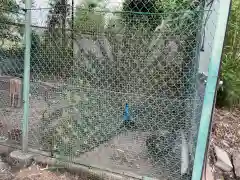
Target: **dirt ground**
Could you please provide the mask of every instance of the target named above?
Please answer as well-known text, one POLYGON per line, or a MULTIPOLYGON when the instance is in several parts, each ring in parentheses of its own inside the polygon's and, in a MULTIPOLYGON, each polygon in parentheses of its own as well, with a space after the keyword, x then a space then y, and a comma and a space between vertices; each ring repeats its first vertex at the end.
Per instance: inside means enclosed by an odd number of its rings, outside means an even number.
MULTIPOLYGON (((87 121, 92 125, 100 128, 94 128, 92 132, 96 132, 103 133, 105 137, 109 134, 112 136, 111 139, 108 139, 108 144, 98 146, 92 152, 92 150, 79 157, 74 159, 75 162, 96 167, 101 167, 106 170, 110 168, 110 170, 131 173, 135 173, 143 176, 147 175, 159 178, 161 176, 163 176, 159 171, 159 165, 155 165, 148 156, 146 144, 145 142, 149 132, 131 132, 124 134, 118 134, 111 135, 111 131, 116 131, 117 126, 122 123, 119 115, 121 113, 121 105, 117 105, 116 109, 113 108, 117 102, 123 102, 122 97, 113 93, 108 94, 109 98, 106 101, 105 93, 95 94, 99 93, 92 90, 86 92, 82 89, 83 94, 87 96, 89 102, 84 104, 85 109, 80 114, 83 120, 87 112, 93 114, 93 108, 96 106, 98 114, 103 114, 104 121, 100 118, 95 118, 87 114, 86 117, 95 119, 92 121, 87 121), (101 106, 104 108, 99 108, 98 105, 92 106, 90 110, 89 105, 97 104, 94 102, 102 102, 101 106)), ((32 84, 31 89, 29 116, 29 145, 34 148, 38 149, 42 146, 40 132, 44 130, 40 128, 41 120, 46 109, 58 109, 67 104, 66 100, 61 99, 61 96, 57 93, 50 92, 49 98, 46 103, 44 95, 47 88, 52 87, 64 86, 54 83, 39 82, 32 84), (47 104, 50 103, 50 108, 47 104)), ((23 117, 23 108, 8 108, 8 85, 3 83, 2 84, 2 98, 0 98, 0 102, 6 102, 0 109, 0 123, 2 120, 2 128, 0 128, 0 135, 3 137, 9 137, 8 139, 14 140, 20 143, 21 138, 21 134, 15 131, 21 129, 21 121, 23 117), (13 128, 13 133, 7 132, 13 128)), ((172 171, 164 166, 160 169, 165 169, 172 172, 166 172, 164 176, 171 176, 168 174, 172 174, 172 176, 179 175, 179 168, 175 162, 180 162, 179 159, 172 155, 171 162, 172 171)), ((87 143, 91 141, 92 134, 91 137, 83 136, 82 137, 87 143)), ((137 102, 141 100, 134 96, 129 96, 128 99, 132 99, 137 102)), ((142 110, 141 115, 144 112, 145 106, 141 106, 142 110)), ((144 115, 142 119, 147 119, 144 115)), ((172 146, 171 144, 167 143, 166 145, 172 146)), ((139 114, 138 119, 142 117, 139 114)), ((165 163, 159 162, 160 165, 165 163)))
POLYGON ((240 118, 240 109, 235 108, 237 109, 232 110, 220 109, 215 109, 214 115, 214 119, 212 127, 212 131, 210 139, 210 144, 208 152, 208 160, 212 174, 215 178, 227 180, 232 180, 236 179, 236 176, 233 171, 229 172, 224 172, 220 169, 218 168, 214 165, 216 161, 216 156, 214 152, 214 146, 217 146, 221 148, 229 154, 230 158, 232 157, 233 153, 239 153, 240 151, 240 122, 239 124, 240 118))
MULTIPOLYGON (((145 151, 144 143, 145 135, 138 133, 130 133, 127 135, 122 135, 109 142, 117 147, 112 148, 112 146, 107 147, 103 145, 97 149, 98 151, 87 153, 82 157, 80 158, 81 162, 87 162, 91 164, 98 165, 98 163, 105 168, 111 167, 114 169, 119 169, 122 171, 126 171, 130 170, 138 174, 156 174, 156 170, 153 166, 151 162, 148 161, 144 154, 141 154, 140 150, 145 151), (129 152, 129 161, 122 163, 122 161, 114 161, 109 158, 115 151, 119 153, 120 151, 129 152), (135 144, 135 149, 127 148, 135 144), (133 163, 132 159, 136 159, 133 163), (113 150, 111 149, 116 149, 119 151, 113 150)), ((231 154, 232 152, 236 151, 240 152, 240 126, 239 122, 240 116, 240 110, 238 109, 231 111, 220 109, 215 109, 213 126, 211 139, 210 140, 210 151, 209 155, 211 160, 212 152, 212 146, 217 145, 231 154)), ((7 178, 18 180, 38 180, 45 179, 54 180, 60 179, 64 180, 83 179, 66 173, 55 173, 45 170, 35 165, 28 169, 10 173, 9 171, 2 172, 0 168, 0 175, 1 175, 7 172, 7 178)), ((34 142, 28 142, 33 145, 39 146, 37 130, 39 121, 42 117, 42 112, 46 109, 47 105, 43 97, 39 98, 35 98, 31 97, 30 100, 31 107, 30 108, 30 129, 29 138, 34 142)), ((1 108, 0 114, 0 118, 7 126, 4 130, 10 129, 10 127, 20 127, 20 119, 22 119, 23 113, 23 108, 17 109, 1 108), (19 118, 19 122, 15 120, 19 118)), ((42 90, 38 88, 39 94, 44 94, 42 90)), ((0 135, 5 135, 8 133, 0 131, 0 135)), ((53 106, 57 106, 62 103, 56 102, 53 106)), ((8 102, 8 100, 3 100, 1 97, 1 102, 8 102)), ((7 180, 0 177, 0 179, 7 180)))
POLYGON ((1 180, 84 180, 89 178, 83 177, 80 178, 78 175, 74 175, 66 172, 50 171, 52 170, 47 168, 49 167, 46 167, 44 168, 38 165, 33 165, 27 168, 23 169, 22 169, 17 172, 13 172, 6 170, 0 172, 0 176, 1 180))
MULTIPOLYGON (((240 151, 240 122, 239 124, 240 116, 240 110, 238 109, 231 111, 220 109, 216 109, 214 115, 214 119, 211 138, 210 141, 211 146, 210 148, 210 152, 213 145, 217 145, 219 146, 228 152, 231 153, 235 151, 240 151)), ((46 168, 41 167, 37 165, 32 165, 31 167, 24 169, 21 170, 11 174, 9 175, 15 180, 43 180, 47 179, 52 180, 78 180, 87 179, 84 177, 80 177, 76 175, 72 175, 69 173, 63 173, 50 171, 46 168)), ((9 180, 7 179, 2 179, 5 180, 9 180)), ((209 153, 210 155, 211 157, 211 153, 209 153)))
POLYGON ((226 151, 231 154, 236 151, 240 152, 240 122, 239 124, 240 118, 240 109, 236 109, 229 111, 230 110, 220 109, 215 109, 214 116, 213 126, 212 128, 211 141, 210 139, 211 146, 216 145, 220 147, 226 151))

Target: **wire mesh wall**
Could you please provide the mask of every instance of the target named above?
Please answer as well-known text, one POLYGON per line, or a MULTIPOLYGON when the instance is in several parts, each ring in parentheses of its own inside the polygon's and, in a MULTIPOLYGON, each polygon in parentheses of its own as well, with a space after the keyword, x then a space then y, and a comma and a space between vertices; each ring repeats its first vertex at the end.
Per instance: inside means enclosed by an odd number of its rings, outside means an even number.
MULTIPOLYGON (((190 121, 193 115, 193 109, 189 108, 194 103, 201 103, 193 97, 196 86, 197 62, 196 56, 197 46, 196 34, 200 28, 202 11, 197 11, 190 14, 182 13, 173 13, 170 22, 161 25, 161 19, 167 15, 155 13, 135 14, 129 12, 114 14, 117 19, 113 22, 117 31, 108 26, 105 30, 100 24, 93 24, 88 21, 80 23, 82 32, 74 31, 74 57, 71 51, 65 52, 65 48, 71 48, 71 31, 66 30, 65 38, 61 28, 59 33, 54 30, 48 34, 43 47, 49 49, 49 53, 45 55, 38 49, 39 54, 32 61, 39 70, 38 74, 34 68, 32 72, 43 76, 50 75, 63 79, 64 83, 55 89, 48 100, 50 117, 42 117, 39 136, 33 141, 45 146, 43 150, 50 149, 54 154, 70 157, 73 161, 81 163, 85 162, 89 165, 94 164, 103 168, 127 170, 143 175, 162 176, 180 177, 181 163, 181 147, 182 137, 187 139, 190 132, 190 121), (188 15, 195 20, 181 18, 188 15), (43 59, 46 59, 47 67, 43 66, 43 59), (159 30, 155 30, 160 23, 159 30)), ((32 90, 32 96, 39 96, 39 89, 32 90)), ((108 12, 97 12, 97 17, 104 17, 108 12)), ((37 135, 36 130, 31 130, 32 134, 37 135)))
MULTIPOLYGON (((118 4, 122 10, 111 12, 110 5, 85 3, 81 6, 72 8, 66 1, 63 5, 58 1, 49 8, 34 8, 30 10, 37 19, 32 19, 32 30, 30 78, 29 147, 51 152, 51 156, 60 157, 66 157, 74 162, 118 172, 132 172, 141 176, 172 179, 190 179, 196 143, 196 135, 203 98, 195 94, 199 91, 198 80, 198 59, 201 43, 201 32, 205 10, 205 1, 181 1, 177 2, 143 1, 128 0, 118 4)), ((14 19, 1 20, 0 31, 5 28, 18 32, 19 38, 9 39, 2 37, 1 56, 1 82, 0 87, 9 86, 11 90, 1 90, 1 108, 0 113, 10 136, 21 136, 20 122, 22 114, 21 101, 17 108, 9 108, 8 91, 17 94, 22 94, 17 92, 22 86, 24 43, 18 43, 25 38, 22 30, 24 24, 14 19), (8 40, 13 44, 10 49, 8 40), (11 124, 18 122, 16 127, 11 124), (10 85, 5 85, 6 80, 10 85)), ((8 15, 9 11, 1 10, 0 16, 8 15)), ((8 135, 5 131, 4 138, 8 135)))
POLYGON ((11 9, 7 10, 3 9, 9 5, 5 2, 0 2, 1 6, 0 15, 1 18, 0 23, 0 60, 0 110, 1 142, 8 140, 8 143, 13 144, 11 143, 20 145, 21 141, 21 121, 20 121, 23 117, 22 98, 22 83, 20 78, 23 71, 23 65, 24 59, 23 52, 20 47, 21 43, 21 33, 24 30, 19 26, 18 26, 9 20, 13 19, 24 18, 24 14, 18 14, 14 13, 16 8, 15 4, 11 4, 11 9))

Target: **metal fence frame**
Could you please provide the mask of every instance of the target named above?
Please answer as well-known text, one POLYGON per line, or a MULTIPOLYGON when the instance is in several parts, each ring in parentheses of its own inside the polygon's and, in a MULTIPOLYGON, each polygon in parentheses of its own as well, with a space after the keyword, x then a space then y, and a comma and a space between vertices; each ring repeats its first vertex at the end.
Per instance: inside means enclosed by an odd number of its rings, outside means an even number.
MULTIPOLYGON (((201 116, 200 126, 199 128, 198 135, 197 146, 195 154, 194 164, 192 176, 192 180, 201 180, 202 174, 205 158, 209 136, 213 111, 219 73, 221 61, 221 57, 224 41, 224 37, 226 30, 227 23, 230 9, 231 0, 220 1, 220 8, 218 14, 218 18, 216 30, 214 43, 208 73, 207 83, 206 86, 204 100, 201 116)), ((24 83, 23 94, 24 112, 22 124, 22 129, 23 133, 22 138, 22 152, 28 152, 28 140, 29 108, 30 70, 30 60, 31 38, 31 12, 32 0, 26 0, 25 8, 26 12, 25 19, 25 44, 24 67, 24 78, 23 85, 24 83)))
POLYGON ((217 25, 214 38, 213 47, 208 68, 208 75, 204 99, 201 116, 200 125, 198 132, 198 137, 196 150, 193 169, 192 180, 202 180, 202 174, 205 160, 207 152, 208 146, 209 137, 211 132, 211 125, 215 103, 216 92, 218 84, 221 61, 222 52, 224 43, 225 36, 227 24, 229 16, 231 4, 231 0, 227 0, 225 1, 220 1, 220 8, 219 6, 217 25))
POLYGON ((23 100, 24 108, 23 123, 22 132, 23 130, 22 141, 22 148, 23 152, 27 152, 28 150, 28 126, 29 106, 29 99, 30 79, 30 60, 31 40, 31 14, 32 0, 26 0, 26 6, 25 27, 25 45, 24 64, 24 74, 23 85, 24 83, 23 92, 23 100))

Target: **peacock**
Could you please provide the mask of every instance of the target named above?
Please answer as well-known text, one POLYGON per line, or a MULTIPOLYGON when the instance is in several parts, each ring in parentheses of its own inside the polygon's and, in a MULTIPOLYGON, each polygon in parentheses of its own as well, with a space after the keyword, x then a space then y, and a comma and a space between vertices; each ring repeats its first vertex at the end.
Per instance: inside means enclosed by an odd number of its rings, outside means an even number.
POLYGON ((127 102, 125 105, 123 116, 123 125, 120 127, 123 128, 130 130, 133 130, 137 128, 136 124, 135 123, 131 118, 131 116, 129 110, 129 105, 127 102))

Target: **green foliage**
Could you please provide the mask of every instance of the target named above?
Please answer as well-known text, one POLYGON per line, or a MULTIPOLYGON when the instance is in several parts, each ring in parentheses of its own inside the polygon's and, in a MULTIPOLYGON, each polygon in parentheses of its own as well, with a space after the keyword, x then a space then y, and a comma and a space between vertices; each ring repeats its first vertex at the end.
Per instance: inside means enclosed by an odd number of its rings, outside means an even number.
POLYGON ((93 12, 95 11, 90 9, 77 8, 75 20, 75 32, 85 34, 100 32, 103 32, 104 26, 104 18, 103 14, 97 12, 93 12))
POLYGON ((198 0, 194 1, 190 0, 167 0, 163 1, 159 0, 156 0, 156 6, 165 13, 172 12, 172 13, 176 12, 180 12, 185 11, 190 9, 194 9, 205 2, 206 1, 198 0))
POLYGON ((97 6, 98 8, 99 2, 91 1, 85 1, 80 5, 78 6, 75 13, 74 26, 74 30, 76 33, 87 34, 91 34, 104 31, 104 22, 105 24, 104 18, 104 14, 101 12, 96 12, 95 10, 97 6))
MULTIPOLYGON (((195 81, 194 72, 196 67, 196 63, 194 60, 196 55, 195 52, 197 45, 197 41, 196 37, 202 23, 201 21, 203 12, 201 10, 203 9, 205 1, 203 0, 199 1, 187 0, 175 0, 157 1, 159 0, 148 1, 148 9, 136 0, 126 0, 123 7, 123 11, 130 11, 131 13, 123 13, 122 17, 128 26, 127 32, 124 34, 134 34, 134 39, 145 41, 145 43, 138 43, 141 44, 146 44, 148 41, 149 53, 145 51, 148 61, 152 62, 149 67, 162 61, 166 61, 168 65, 158 66, 154 66, 152 72, 148 74, 154 82, 150 82, 152 87, 157 81, 160 85, 167 81, 167 86, 175 96, 188 96, 194 89, 193 82, 195 81), (160 52, 167 47, 171 47, 170 43, 176 43, 177 49, 176 53, 169 50, 156 56, 154 53, 160 52), (168 73, 162 69, 167 66, 169 70, 174 72, 170 77, 168 73), (175 54, 172 57, 171 54, 175 54), (165 60, 169 58, 169 61, 165 60), (153 59, 157 59, 154 62, 153 59), (161 79, 164 82, 160 82, 161 79), (175 88, 179 86, 179 89, 175 88)), ((131 46, 138 46, 131 41, 131 46)), ((134 57, 139 57, 135 53, 134 57)), ((163 84, 161 88, 165 88, 163 84)))
POLYGON ((217 106, 223 107, 222 106, 228 107, 230 108, 235 106, 239 106, 240 98, 240 54, 239 56, 240 50, 240 38, 239 34, 240 30, 240 14, 239 10, 240 6, 240 1, 236 0, 234 0, 232 6, 232 8, 229 20, 228 25, 225 41, 224 51, 223 52, 222 61, 221 80, 223 80, 223 85, 218 91, 217 102, 217 106))
POLYGON ((123 11, 122 16, 130 26, 132 26, 139 23, 145 23, 145 25, 151 26, 153 31, 160 23, 161 25, 162 20, 174 20, 174 18, 178 18, 182 16, 185 14, 182 20, 182 21, 187 22, 186 19, 186 13, 191 10, 193 11, 197 10, 204 4, 205 0, 199 0, 195 1, 191 0, 164 0, 166 1, 158 0, 152 0, 150 1, 146 0, 142 1, 134 0, 125 0, 123 6, 123 11))
POLYGON ((24 17, 20 8, 21 3, 20 5, 14 0, 1 0, 0 3, 0 68, 2 72, 2 73, 14 75, 21 75, 23 72, 23 49, 21 46, 22 35, 23 35, 21 32, 22 28, 20 26, 16 26, 15 23, 23 21, 24 17))
POLYGON ((71 47, 67 46, 63 47, 55 43, 47 42, 48 43, 43 43, 35 45, 33 46, 37 46, 40 48, 36 49, 32 49, 31 53, 32 59, 31 66, 31 70, 39 76, 46 77, 53 77, 51 76, 59 77, 63 78, 69 76, 71 73, 71 68, 73 63, 74 63, 73 59, 72 54, 73 51, 71 47))
POLYGON ((0 44, 1 46, 5 45, 9 48, 10 47, 9 43, 12 44, 16 44, 20 42, 19 31, 20 33, 20 27, 12 25, 14 24, 12 23, 16 23, 19 19, 21 16, 20 12, 21 13, 19 5, 15 0, 1 0, 0 3, 0 40, 1 40, 0 44))
POLYGON ((73 49, 71 45, 73 40, 69 38, 72 32, 66 30, 69 25, 67 19, 70 15, 69 4, 64 0, 50 0, 49 3, 51 7, 48 14, 47 25, 47 29, 40 35, 34 32, 33 31, 32 37, 31 58, 31 69, 34 73, 45 77, 52 76, 57 76, 62 78, 68 76, 73 63, 73 49))
POLYGON ((52 37, 57 38, 61 37, 62 39, 62 43, 65 43, 66 32, 67 18, 70 14, 69 11, 69 5, 66 0, 51 0, 50 3, 51 9, 49 10, 48 23, 48 31, 51 33, 52 37), (61 33, 59 33, 59 29, 61 29, 61 33), (57 35, 57 36, 54 35, 58 34, 57 35), (60 27, 62 28, 59 28, 60 27))
POLYGON ((99 32, 101 28, 104 28, 103 16, 94 12, 94 7, 97 2, 91 1, 84 2, 82 5, 85 5, 75 9, 74 20, 74 29, 69 31, 69 26, 71 29, 72 22, 70 15, 70 10, 69 5, 66 1, 62 0, 51 0, 50 3, 51 8, 49 12, 47 23, 48 28, 40 38, 35 33, 33 37, 34 41, 32 44, 32 67, 33 71, 37 71, 40 66, 41 74, 45 77, 49 75, 64 77, 74 74, 73 69, 73 65, 75 62, 72 45, 74 40, 71 36, 74 30, 74 38, 77 34, 88 33, 99 32))
MULTIPOLYGON (((90 36, 86 37, 92 42, 97 45, 104 57, 100 60, 93 51, 88 54, 81 49, 82 56, 78 57, 79 65, 74 73, 80 80, 75 86, 80 86, 80 92, 69 90, 64 91, 65 98, 69 107, 60 109, 60 116, 56 118, 51 115, 47 118, 47 123, 42 126, 49 131, 44 137, 51 137, 52 144, 63 156, 76 154, 77 151, 81 153, 90 150, 117 133, 116 131, 122 122, 120 115, 123 111, 121 104, 125 97, 119 96, 114 93, 101 92, 99 89, 111 90, 111 92, 136 93, 142 94, 147 93, 151 95, 160 95, 174 98, 179 96, 178 90, 183 82, 181 73, 185 70, 183 65, 191 65, 193 59, 192 54, 196 45, 195 36, 199 25, 198 20, 199 14, 193 13, 201 6, 192 7, 190 1, 165 1, 161 4, 156 0, 153 5, 150 2, 144 10, 142 3, 137 8, 128 0, 123 4, 123 11, 131 11, 140 12, 143 14, 124 12, 108 24, 107 31, 104 27, 104 17, 107 13, 96 11, 97 3, 87 2, 76 9, 74 23, 75 27, 74 32, 81 34, 93 35, 99 32, 97 39, 90 36), (84 85, 80 81, 89 81, 88 88, 84 85), (171 11, 180 11, 185 9, 184 13, 172 13, 171 11), (103 38, 99 34, 105 32, 103 38), (154 13, 164 12, 164 14, 154 14, 154 13), (51 123, 57 123, 51 128, 51 123), (158 30, 154 31, 157 26, 159 26, 158 30), (79 111, 75 114, 71 112, 79 111), (178 63, 175 59, 179 59, 178 63)), ((70 69, 72 64, 67 62, 73 62, 75 59, 71 59, 69 46, 61 46, 61 38, 58 38, 58 34, 64 31, 53 23, 54 31, 52 31, 50 25, 48 30, 42 40, 42 45, 34 44, 37 50, 38 63, 35 67, 44 66, 44 71, 48 71, 48 73, 63 72, 70 69)), ((65 104, 66 102, 62 102, 58 104, 65 104)), ((56 18, 55 22, 59 22, 56 18)))

